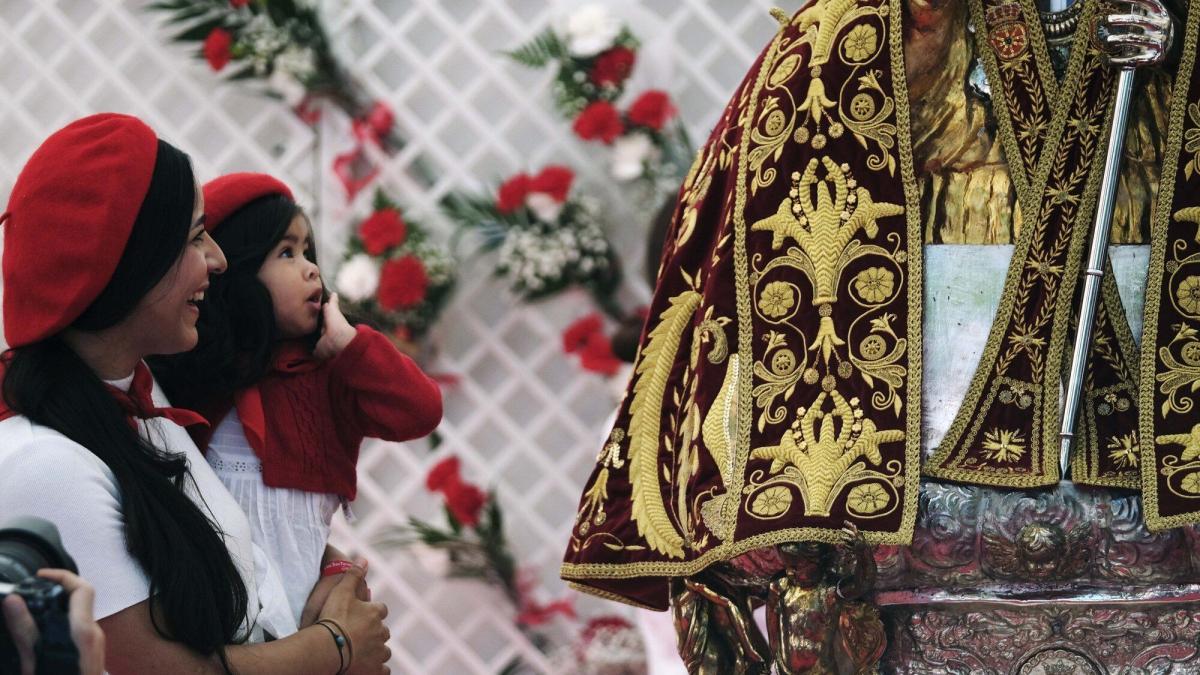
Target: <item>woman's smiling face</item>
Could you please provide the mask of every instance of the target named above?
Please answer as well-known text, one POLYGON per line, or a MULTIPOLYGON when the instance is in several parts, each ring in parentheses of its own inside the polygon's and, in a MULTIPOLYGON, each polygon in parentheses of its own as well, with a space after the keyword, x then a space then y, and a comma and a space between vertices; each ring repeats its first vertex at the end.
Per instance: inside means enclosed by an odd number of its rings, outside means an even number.
POLYGON ((131 314, 122 322, 131 325, 130 335, 142 342, 140 351, 144 354, 172 354, 191 350, 198 342, 196 323, 199 316, 199 309, 196 304, 208 286, 209 274, 224 272, 226 261, 223 253, 204 228, 204 202, 202 192, 197 185, 188 240, 174 265, 164 276, 138 303, 131 314))

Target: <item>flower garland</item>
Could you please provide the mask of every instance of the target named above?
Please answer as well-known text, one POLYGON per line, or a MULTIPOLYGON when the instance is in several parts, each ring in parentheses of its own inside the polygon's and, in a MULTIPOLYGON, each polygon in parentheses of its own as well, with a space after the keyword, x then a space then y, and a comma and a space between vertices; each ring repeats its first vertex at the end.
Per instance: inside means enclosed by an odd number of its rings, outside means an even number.
MULTIPOLYGON (((313 126, 320 118, 319 100, 329 101, 352 119, 353 147, 334 158, 332 169, 351 199, 374 180, 380 169, 367 154, 368 145, 376 147, 391 155, 405 145, 394 131, 395 116, 386 104, 369 96, 336 57, 314 1, 310 0, 159 0, 148 5, 147 9, 167 13, 167 24, 181 28, 172 37, 172 41, 201 44, 199 54, 214 72, 226 72, 230 81, 260 80, 267 86, 267 94, 284 102, 306 123, 313 126)), ((413 165, 418 178, 432 185, 431 173, 419 161, 413 165)))
POLYGON ((557 67, 553 88, 556 108, 564 118, 571 120, 574 133, 583 140, 599 142, 611 147, 610 174, 619 181, 643 180, 659 196, 675 192, 692 158, 693 152, 685 128, 677 119, 677 109, 666 92, 654 90, 643 91, 622 113, 617 106, 637 59, 638 39, 602 5, 590 3, 566 18, 562 35, 550 27, 529 42, 508 53, 514 61, 532 68, 557 67))
POLYGON ((536 647, 544 651, 548 648, 548 639, 536 630, 557 617, 576 620, 572 594, 552 601, 539 601, 534 578, 530 571, 519 569, 506 537, 501 508, 495 495, 462 478, 460 460, 453 455, 436 463, 426 475, 425 486, 429 491, 442 496, 446 525, 439 525, 412 517, 408 525, 393 531, 383 543, 415 548, 419 555, 439 556, 443 559, 429 564, 436 567, 445 562, 445 577, 477 580, 500 589, 513 605, 515 623, 536 647))
POLYGON ((349 240, 343 261, 336 274, 334 284, 349 311, 369 320, 402 342, 416 341, 423 337, 441 314, 453 290, 456 281, 454 260, 447 249, 433 242, 420 223, 402 217, 400 208, 381 191, 377 191, 372 214, 360 222, 349 240))
POLYGON ((598 206, 594 200, 570 195, 574 174, 569 168, 551 165, 534 175, 521 173, 511 177, 499 186, 494 196, 449 195, 443 204, 444 212, 458 225, 458 233, 475 232, 481 237, 483 251, 499 251, 494 274, 507 278, 514 293, 528 302, 544 299, 570 287, 581 287, 588 290, 604 310, 618 316, 620 311, 613 296, 620 279, 616 255, 602 227, 598 206))

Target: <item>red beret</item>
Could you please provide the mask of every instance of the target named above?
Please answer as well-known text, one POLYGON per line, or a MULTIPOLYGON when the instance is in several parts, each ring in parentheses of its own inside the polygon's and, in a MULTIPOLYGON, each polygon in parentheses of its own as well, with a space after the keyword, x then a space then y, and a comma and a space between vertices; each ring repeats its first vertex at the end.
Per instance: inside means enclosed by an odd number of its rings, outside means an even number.
POLYGON ((52 336, 71 324, 98 297, 114 273, 150 185, 157 156, 157 136, 146 124, 131 116, 107 113, 79 119, 49 136, 30 157, 15 182, 5 214, 0 215, 5 239, 2 266, 3 283, 3 320, 6 339, 11 347, 23 346, 52 336))
POLYGON ((211 233, 225 220, 244 206, 261 197, 274 194, 282 195, 294 201, 293 194, 286 185, 274 177, 260 173, 243 172, 226 175, 213 180, 202 186, 205 202, 205 228, 211 233))

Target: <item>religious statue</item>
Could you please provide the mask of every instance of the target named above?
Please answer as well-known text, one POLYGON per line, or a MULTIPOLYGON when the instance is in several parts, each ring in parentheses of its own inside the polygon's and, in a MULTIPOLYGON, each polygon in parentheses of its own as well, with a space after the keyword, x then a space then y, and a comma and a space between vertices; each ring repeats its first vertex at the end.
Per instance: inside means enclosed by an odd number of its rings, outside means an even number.
POLYGON ((583 495, 562 570, 563 577, 585 592, 651 609, 673 608, 683 659, 692 673, 758 673, 961 672, 1065 673, 1140 672, 1200 661, 1200 408, 1200 73, 1196 69, 1200 9, 1164 0, 1077 0, 1059 11, 1027 0, 813 0, 788 17, 738 87, 684 181, 666 239, 654 297, 629 388, 583 495), (750 613, 765 604, 769 634, 761 636, 750 613))

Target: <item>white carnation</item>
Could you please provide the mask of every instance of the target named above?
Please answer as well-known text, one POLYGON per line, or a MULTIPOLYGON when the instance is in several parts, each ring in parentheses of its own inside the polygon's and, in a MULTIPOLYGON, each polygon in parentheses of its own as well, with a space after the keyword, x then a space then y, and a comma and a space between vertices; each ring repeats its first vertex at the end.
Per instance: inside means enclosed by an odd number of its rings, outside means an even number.
POLYGON ((557 201, 550 195, 546 193, 534 192, 527 195, 525 201, 525 205, 541 220, 547 223, 554 223, 557 219, 563 208, 563 203, 557 201))
POLYGON ((611 174, 614 178, 621 181, 626 181, 638 178, 643 174, 645 162, 655 147, 648 135, 641 133, 634 133, 617 138, 613 144, 611 174))
POLYGON ((584 58, 593 56, 612 46, 621 31, 621 24, 602 4, 587 4, 567 18, 565 29, 569 50, 572 55, 584 58))
POLYGON ((336 275, 335 286, 342 297, 351 302, 361 302, 371 297, 375 292, 379 284, 380 274, 379 266, 366 254, 357 254, 342 264, 336 275))

